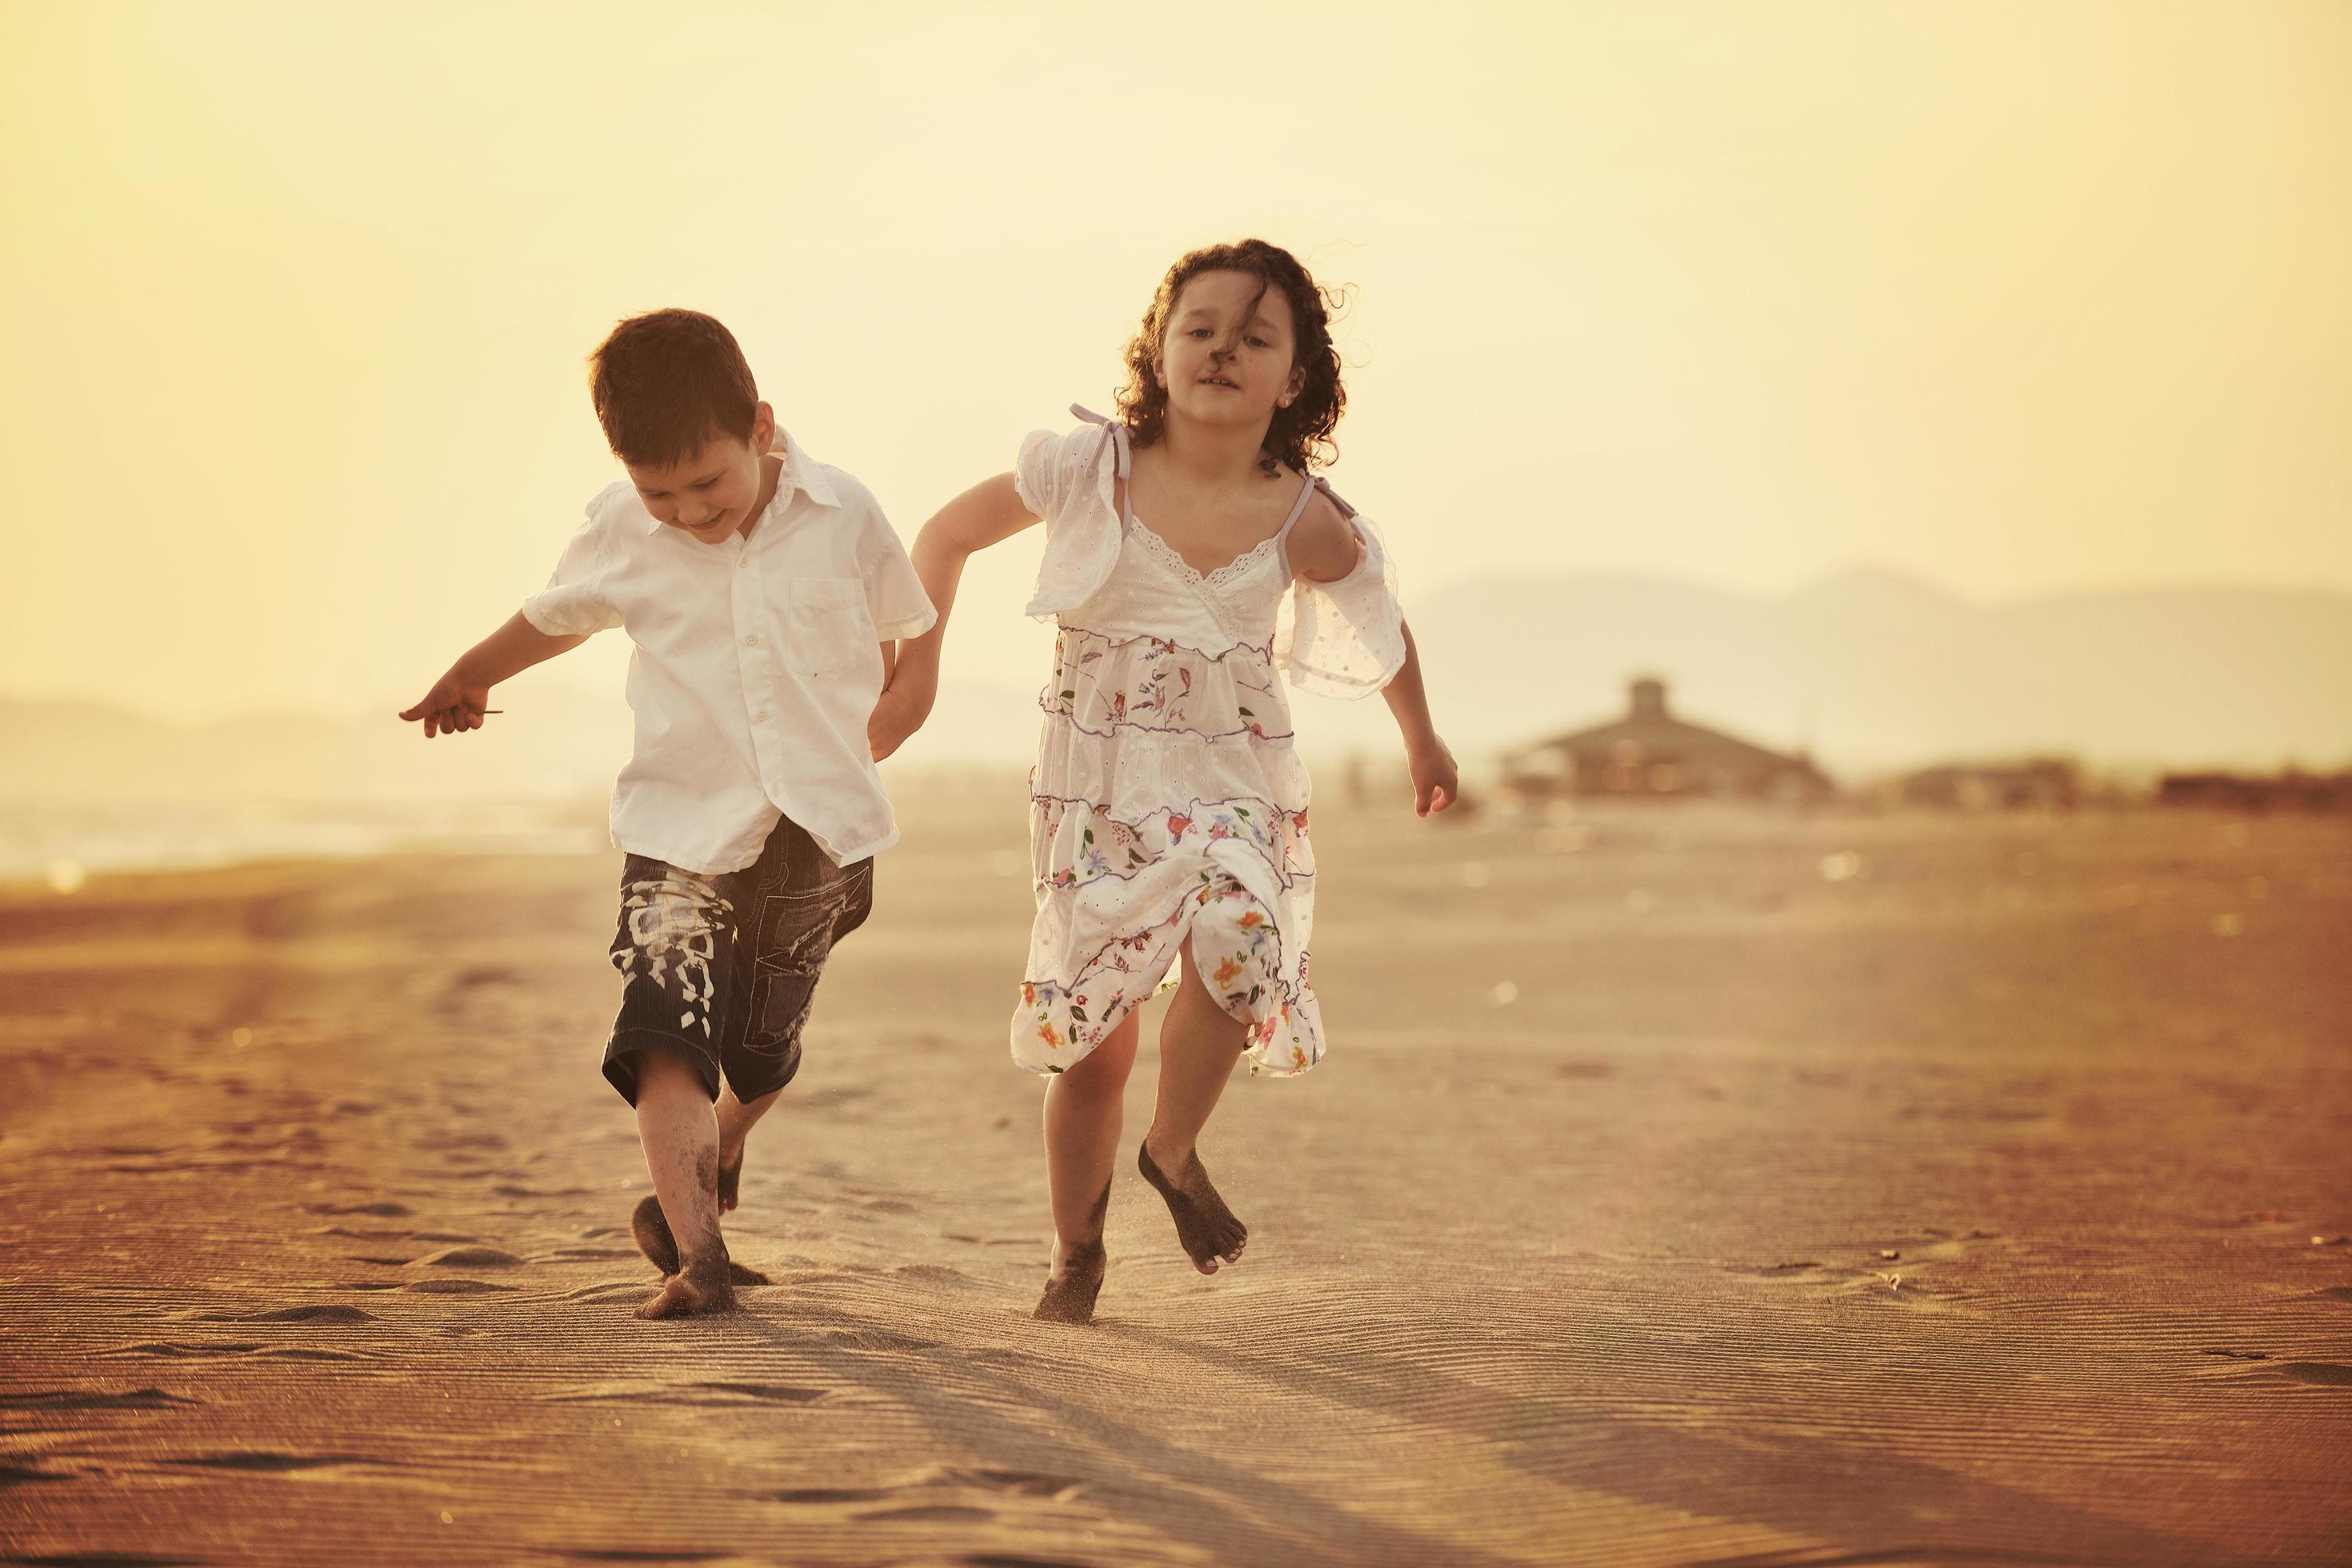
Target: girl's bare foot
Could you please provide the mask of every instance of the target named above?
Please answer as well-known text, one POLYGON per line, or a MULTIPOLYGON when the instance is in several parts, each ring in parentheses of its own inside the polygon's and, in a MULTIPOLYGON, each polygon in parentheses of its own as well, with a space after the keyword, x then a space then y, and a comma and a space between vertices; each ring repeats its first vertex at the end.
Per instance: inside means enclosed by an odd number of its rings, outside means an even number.
MULTIPOLYGON (((667 1277, 679 1273, 679 1250, 656 1197, 648 1195, 639 1203, 632 1216, 632 1231, 642 1253, 667 1277)), ((772 1283, 766 1274, 730 1260, 728 1267, 728 1280, 731 1285, 756 1286, 772 1283)))
POLYGON ((716 1189, 721 1213, 732 1212, 739 1205, 740 1184, 744 1162, 744 1150, 738 1148, 731 1164, 722 1163, 717 1172, 716 1189))
POLYGON ((669 1275, 659 1292, 638 1308, 635 1314, 642 1319, 655 1320, 731 1312, 739 1307, 725 1268, 704 1268, 698 1266, 682 1273, 669 1275))
POLYGON ((1076 1325, 1091 1323, 1096 1301, 1104 1279, 1108 1256, 1099 1238, 1094 1242, 1076 1245, 1057 1243, 1050 1275, 1033 1316, 1041 1321, 1076 1325))
POLYGON ((1187 1155, 1171 1178, 1152 1158, 1148 1134, 1138 1153, 1140 1173, 1166 1201, 1175 1223, 1180 1243, 1201 1273, 1214 1274, 1221 1265, 1239 1259, 1246 1245, 1247 1227, 1227 1209, 1210 1180, 1195 1149, 1187 1155))

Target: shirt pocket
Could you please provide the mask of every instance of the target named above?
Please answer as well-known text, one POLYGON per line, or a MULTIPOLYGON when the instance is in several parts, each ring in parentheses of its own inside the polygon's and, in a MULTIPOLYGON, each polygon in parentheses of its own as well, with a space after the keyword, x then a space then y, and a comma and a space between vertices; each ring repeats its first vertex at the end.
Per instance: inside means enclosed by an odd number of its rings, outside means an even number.
POLYGON ((855 667, 878 646, 860 579, 797 578, 790 581, 786 661, 794 671, 810 677, 835 673, 855 667))

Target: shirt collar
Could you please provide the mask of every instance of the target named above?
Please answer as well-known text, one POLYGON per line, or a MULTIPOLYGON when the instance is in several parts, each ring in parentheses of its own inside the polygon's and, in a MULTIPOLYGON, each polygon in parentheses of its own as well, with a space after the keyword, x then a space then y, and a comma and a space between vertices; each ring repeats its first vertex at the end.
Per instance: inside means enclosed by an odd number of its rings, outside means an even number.
MULTIPOLYGON (((816 464, 805 455, 804 448, 780 426, 776 426, 769 452, 782 458, 775 492, 768 509, 773 510, 788 503, 793 491, 800 491, 818 505, 837 509, 841 504, 836 490, 816 464)), ((655 532, 666 525, 648 514, 648 533, 655 532)))
POLYGON ((803 447, 778 425, 770 449, 782 458, 782 466, 776 494, 780 500, 787 494, 788 488, 800 489, 817 504, 828 507, 838 507, 840 502, 835 489, 815 462, 808 458, 803 447))

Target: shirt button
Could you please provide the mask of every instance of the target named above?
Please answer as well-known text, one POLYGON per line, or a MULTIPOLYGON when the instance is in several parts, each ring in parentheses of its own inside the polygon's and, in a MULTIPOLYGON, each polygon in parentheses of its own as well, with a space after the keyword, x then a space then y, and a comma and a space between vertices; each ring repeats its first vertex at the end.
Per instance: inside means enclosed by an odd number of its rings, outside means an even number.
POLYGON ((755 722, 766 722, 769 717, 768 710, 760 710, 754 714, 755 722))
POLYGON ((748 555, 739 558, 738 564, 739 569, 748 568, 749 563, 748 555))
POLYGON ((759 639, 757 634, 747 634, 743 640, 746 647, 757 647, 759 639))

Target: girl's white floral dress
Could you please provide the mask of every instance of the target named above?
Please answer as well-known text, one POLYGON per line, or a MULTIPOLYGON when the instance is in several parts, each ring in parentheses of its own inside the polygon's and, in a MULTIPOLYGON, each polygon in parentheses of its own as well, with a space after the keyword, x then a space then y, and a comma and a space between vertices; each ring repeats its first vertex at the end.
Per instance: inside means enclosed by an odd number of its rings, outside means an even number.
POLYGON ((1309 779, 1295 751, 1284 683, 1325 695, 1360 697, 1384 686, 1405 658, 1402 613, 1378 531, 1334 495, 1365 547, 1357 569, 1338 583, 1294 579, 1286 552, 1291 530, 1322 480, 1304 482, 1280 532, 1204 576, 1127 507, 1129 443, 1125 426, 1073 406, 1085 424, 1066 434, 1035 431, 1024 441, 1014 475, 1023 502, 1047 523, 1047 542, 1030 615, 1058 621, 1055 677, 1040 696, 1045 715, 1032 784, 1033 861, 1037 912, 1011 1040, 1015 1061, 1035 1073, 1059 1073, 1084 1058, 1162 982, 1189 934, 1207 987, 1250 1031, 1246 1051, 1255 1070, 1291 1076, 1311 1068, 1324 1052, 1321 1022, 1308 972, 1315 866, 1307 835, 1309 779))

